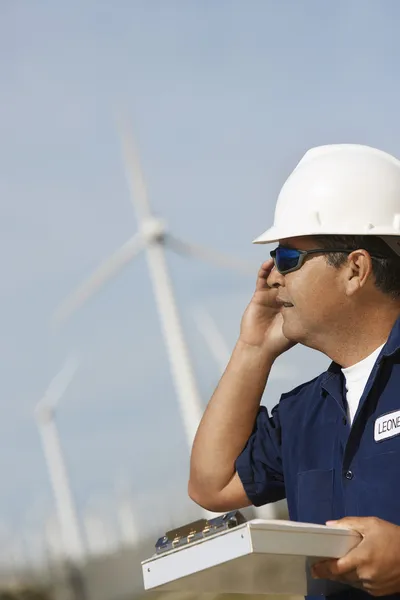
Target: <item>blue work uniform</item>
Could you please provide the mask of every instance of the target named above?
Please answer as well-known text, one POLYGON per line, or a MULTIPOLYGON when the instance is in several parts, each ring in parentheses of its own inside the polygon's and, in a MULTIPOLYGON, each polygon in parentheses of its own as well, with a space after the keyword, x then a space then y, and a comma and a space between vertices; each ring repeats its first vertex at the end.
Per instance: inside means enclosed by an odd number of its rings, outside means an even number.
MULTIPOLYGON (((400 526, 400 317, 393 327, 388 340, 379 355, 368 380, 352 425, 348 424, 344 380, 340 366, 334 363, 320 376, 282 396, 279 403, 269 415, 265 407, 260 408, 252 434, 236 462, 236 468, 247 495, 255 507, 286 498, 291 520, 321 524, 348 516, 358 517, 375 516, 400 526)), ((367 593, 354 589, 334 594, 336 599, 371 598, 367 593)), ((390 597, 400 599, 400 593, 390 597)))

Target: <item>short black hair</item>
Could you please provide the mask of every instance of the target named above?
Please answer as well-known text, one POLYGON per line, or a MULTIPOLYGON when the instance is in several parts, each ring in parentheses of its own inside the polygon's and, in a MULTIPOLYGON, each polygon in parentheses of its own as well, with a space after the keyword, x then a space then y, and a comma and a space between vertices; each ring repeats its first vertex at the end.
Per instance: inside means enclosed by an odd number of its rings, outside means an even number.
MULTIPOLYGON (((358 235, 354 236, 346 235, 323 235, 319 236, 312 236, 317 243, 319 247, 327 250, 337 248, 348 250, 364 249, 371 255, 376 287, 382 292, 389 295, 394 299, 400 299, 400 257, 380 237, 371 235, 358 235), (385 258, 377 258, 372 255, 376 254, 385 258)), ((348 255, 344 253, 334 253, 325 255, 328 264, 337 268, 345 264, 348 255)))

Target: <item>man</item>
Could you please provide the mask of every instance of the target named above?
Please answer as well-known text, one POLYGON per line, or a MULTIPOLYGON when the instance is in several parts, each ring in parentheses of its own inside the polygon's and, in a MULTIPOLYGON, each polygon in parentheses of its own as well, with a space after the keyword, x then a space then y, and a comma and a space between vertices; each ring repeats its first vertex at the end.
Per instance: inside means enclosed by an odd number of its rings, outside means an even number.
POLYGON ((209 403, 197 433, 192 450, 189 496, 205 508, 222 512, 254 504, 258 506, 287 497, 290 518, 296 521, 337 524, 355 529, 363 536, 359 546, 342 559, 320 562, 313 570, 314 577, 341 581, 352 585, 340 598, 392 595, 400 599, 400 214, 400 161, 381 151, 360 145, 335 145, 312 149, 306 154, 285 183, 277 201, 274 225, 255 241, 259 243, 280 242, 270 259, 259 270, 255 291, 242 319, 239 338, 226 370, 209 403), (327 372, 282 396, 270 416, 260 402, 274 361, 297 343, 319 350, 333 361, 327 372))

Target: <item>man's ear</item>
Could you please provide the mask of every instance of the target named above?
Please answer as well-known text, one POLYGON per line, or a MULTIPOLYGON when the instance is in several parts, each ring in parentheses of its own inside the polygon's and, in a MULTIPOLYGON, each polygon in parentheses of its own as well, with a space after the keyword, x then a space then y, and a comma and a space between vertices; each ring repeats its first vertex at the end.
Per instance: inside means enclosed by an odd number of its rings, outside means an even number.
POLYGON ((369 279, 373 271, 372 266, 372 261, 371 257, 367 251, 361 249, 352 252, 348 257, 348 260, 344 272, 346 288, 346 292, 349 297, 364 287, 369 279))

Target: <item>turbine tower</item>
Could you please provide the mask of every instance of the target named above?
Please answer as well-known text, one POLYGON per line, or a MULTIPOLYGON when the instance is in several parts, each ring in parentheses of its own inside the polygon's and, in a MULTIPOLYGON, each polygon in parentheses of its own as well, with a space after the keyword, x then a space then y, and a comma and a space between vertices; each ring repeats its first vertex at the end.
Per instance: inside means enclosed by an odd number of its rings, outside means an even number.
POLYGON ((84 545, 66 468, 62 453, 58 432, 55 421, 55 413, 57 405, 69 386, 77 369, 78 365, 76 359, 70 358, 52 381, 43 397, 37 405, 35 411, 36 420, 41 438, 50 481, 55 501, 57 518, 63 551, 66 559, 73 561, 84 559, 84 545))
POLYGON ((140 230, 111 256, 75 291, 60 305, 54 316, 54 325, 59 326, 77 310, 143 250, 145 251, 154 294, 164 340, 167 350, 173 381, 177 396, 187 444, 191 448, 195 434, 204 410, 183 332, 166 259, 166 248, 185 256, 201 258, 215 265, 231 268, 249 274, 255 274, 256 268, 243 261, 237 260, 204 247, 185 242, 171 235, 163 221, 155 217, 151 210, 146 186, 139 159, 133 140, 128 137, 126 126, 121 129, 123 154, 127 179, 132 203, 140 230))

